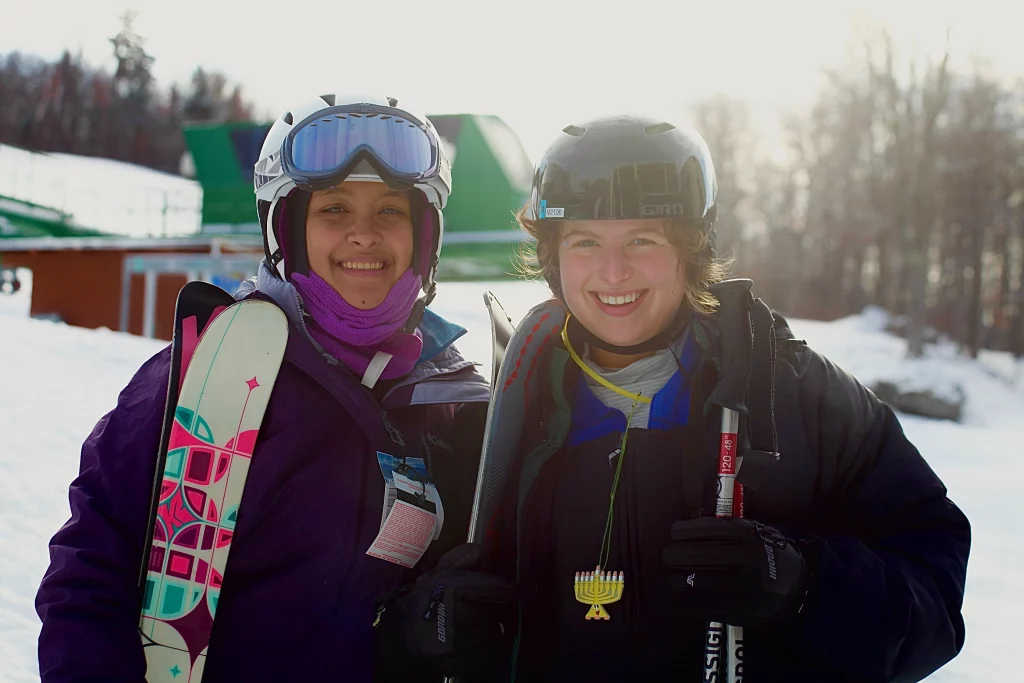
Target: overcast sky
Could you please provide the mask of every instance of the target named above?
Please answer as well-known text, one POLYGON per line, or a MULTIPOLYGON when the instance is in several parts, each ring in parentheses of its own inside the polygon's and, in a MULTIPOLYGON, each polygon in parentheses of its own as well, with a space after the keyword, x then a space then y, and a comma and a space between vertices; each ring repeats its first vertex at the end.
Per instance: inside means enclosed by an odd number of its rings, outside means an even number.
POLYGON ((765 113, 805 103, 814 95, 822 65, 840 60, 855 21, 865 18, 886 22, 903 47, 934 50, 941 46, 946 25, 952 25, 954 54, 963 59, 974 52, 988 58, 1005 74, 1024 74, 1024 11, 1006 0, 963 0, 959 2, 921 2, 905 0, 727 1, 647 0, 514 0, 502 3, 484 0, 339 0, 335 3, 199 0, 64 0, 45 2, 0 1, 0 49, 56 57, 65 48, 81 52, 92 65, 113 65, 108 39, 120 29, 119 15, 128 8, 139 12, 135 25, 155 59, 154 71, 159 83, 186 82, 196 65, 225 72, 267 114, 276 115, 292 102, 328 90, 382 91, 427 113, 476 112, 498 114, 515 129, 534 160, 560 128, 580 119, 621 110, 682 113, 687 103, 719 91, 744 99, 765 113))

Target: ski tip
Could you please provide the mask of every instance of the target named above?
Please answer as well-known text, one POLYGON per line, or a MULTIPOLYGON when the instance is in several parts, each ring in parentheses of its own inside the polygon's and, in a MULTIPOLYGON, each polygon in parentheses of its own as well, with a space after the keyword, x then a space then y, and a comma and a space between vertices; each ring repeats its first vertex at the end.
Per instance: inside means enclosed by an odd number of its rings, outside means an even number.
POLYGON ((490 290, 486 290, 483 294, 483 298, 484 302, 488 307, 495 306, 501 308, 500 303, 495 295, 490 290))

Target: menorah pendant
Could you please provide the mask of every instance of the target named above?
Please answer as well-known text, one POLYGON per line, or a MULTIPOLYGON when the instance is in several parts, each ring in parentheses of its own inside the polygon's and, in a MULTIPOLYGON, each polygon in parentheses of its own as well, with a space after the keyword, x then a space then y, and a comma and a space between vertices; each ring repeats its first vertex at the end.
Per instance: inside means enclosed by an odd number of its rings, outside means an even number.
POLYGON ((624 586, 623 572, 604 572, 598 564, 595 572, 577 572, 575 576, 575 597, 579 602, 591 605, 590 609, 586 615, 586 619, 610 620, 610 616, 603 606, 621 600, 624 586))

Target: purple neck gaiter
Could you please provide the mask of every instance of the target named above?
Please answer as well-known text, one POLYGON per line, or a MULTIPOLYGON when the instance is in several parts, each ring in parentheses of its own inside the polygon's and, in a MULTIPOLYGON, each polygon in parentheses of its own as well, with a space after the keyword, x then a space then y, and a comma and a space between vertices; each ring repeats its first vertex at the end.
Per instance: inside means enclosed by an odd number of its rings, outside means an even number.
POLYGON ((410 268, 394 284, 383 302, 375 308, 364 310, 351 305, 329 284, 313 272, 308 276, 295 273, 290 277, 312 319, 309 329, 310 333, 323 348, 359 377, 363 377, 370 362, 378 351, 393 355, 380 377, 384 379, 392 379, 403 376, 412 370, 422 350, 422 340, 418 330, 411 334, 402 331, 420 291, 420 279, 410 268))

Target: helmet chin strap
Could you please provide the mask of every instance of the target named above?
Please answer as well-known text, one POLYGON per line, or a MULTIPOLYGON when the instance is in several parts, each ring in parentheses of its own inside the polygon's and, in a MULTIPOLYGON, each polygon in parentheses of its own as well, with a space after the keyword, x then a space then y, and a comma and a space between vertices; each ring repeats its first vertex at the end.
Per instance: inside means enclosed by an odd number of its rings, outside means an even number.
POLYGON ((403 330, 406 334, 413 334, 422 319, 423 313, 426 307, 433 298, 434 294, 435 285, 432 281, 429 287, 430 291, 425 293, 424 296, 418 298, 414 304, 403 330))
POLYGON ((410 192, 410 199, 413 215, 417 217, 413 224, 414 236, 413 269, 421 277, 423 295, 417 299, 404 328, 405 333, 413 333, 421 321, 424 310, 434 298, 436 293, 436 267, 437 263, 436 244, 440 227, 436 221, 441 219, 434 214, 434 210, 420 191, 415 189, 410 192))
POLYGON ((567 327, 567 334, 588 344, 619 355, 634 355, 656 351, 669 347, 673 339, 681 333, 689 319, 689 312, 686 306, 680 306, 670 325, 662 332, 641 343, 628 346, 618 346, 605 341, 595 335, 583 326, 575 315, 570 315, 567 327))

